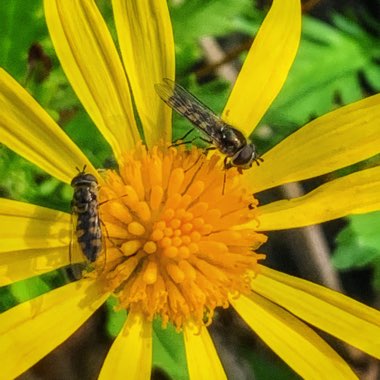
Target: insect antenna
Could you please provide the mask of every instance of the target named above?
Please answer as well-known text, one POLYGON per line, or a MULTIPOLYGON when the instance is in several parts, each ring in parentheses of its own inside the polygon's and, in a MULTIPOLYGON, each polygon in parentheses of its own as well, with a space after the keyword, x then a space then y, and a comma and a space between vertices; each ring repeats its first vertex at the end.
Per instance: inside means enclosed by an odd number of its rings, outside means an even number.
POLYGON ((77 167, 76 166, 76 170, 79 172, 77 173, 85 173, 85 171, 87 167, 86 163, 85 165, 84 163, 82 170, 77 167))

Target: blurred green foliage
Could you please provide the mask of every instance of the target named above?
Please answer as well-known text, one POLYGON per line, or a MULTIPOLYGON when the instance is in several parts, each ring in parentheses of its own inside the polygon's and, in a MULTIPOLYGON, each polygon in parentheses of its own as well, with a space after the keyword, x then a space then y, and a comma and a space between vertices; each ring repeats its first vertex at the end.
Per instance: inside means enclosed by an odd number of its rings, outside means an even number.
POLYGON ((380 212, 377 211, 372 213, 360 215, 353 215, 348 218, 348 226, 339 233, 336 240, 337 246, 332 259, 336 268, 343 271, 366 267, 372 267, 374 271, 373 281, 372 282, 375 289, 380 292, 380 212))
POLYGON ((176 47, 176 68, 177 76, 184 76, 191 71, 197 60, 201 59, 203 54, 199 44, 199 38, 206 36, 223 36, 237 31, 237 25, 240 19, 247 14, 255 14, 250 0, 227 1, 213 0, 204 1, 202 0, 190 0, 192 1, 173 2, 170 13, 172 18, 173 29, 176 47))
MULTIPOLYGON (((283 89, 255 132, 254 139, 260 152, 264 152, 306 122, 339 106, 362 98, 380 90, 380 47, 379 43, 380 25, 368 15, 359 23, 354 10, 347 7, 345 14, 332 14, 329 23, 308 16, 304 17, 302 38, 298 55, 283 89)), ((87 115, 67 81, 56 56, 46 28, 41 1, 0 1, 0 12, 2 20, 0 24, 0 65, 19 81, 42 105, 86 154, 96 167, 102 168, 112 164, 112 154, 110 148, 87 115), (40 54, 32 63, 28 53, 34 45, 40 48, 40 54)), ((206 35, 236 41, 245 41, 254 35, 265 15, 264 11, 256 8, 251 0, 185 0, 169 2, 175 36, 177 75, 178 81, 216 112, 221 112, 228 96, 230 84, 211 75, 212 80, 200 86, 194 73, 202 63, 203 55, 198 39, 206 35)), ((0 149, 0 195, 5 197, 66 211, 70 210, 71 189, 45 173, 1 144, 0 149)), ((380 213, 349 217, 349 224, 338 236, 334 262, 337 268, 344 270, 371 265, 374 269, 374 285, 380 290, 380 213)), ((169 329, 163 331, 159 328, 154 328, 154 363, 167 369, 172 378, 187 379, 183 342, 174 341, 183 338, 169 329), (172 347, 183 347, 178 352, 172 347)), ((63 282, 61 275, 49 274, 40 279, 33 279, 0 289, 1 308, 6 308, 43 292, 63 282)), ((108 331, 113 337, 119 331, 125 318, 125 312, 113 312, 113 305, 110 301, 108 331)), ((188 131, 190 126, 186 120, 174 114, 174 125, 173 138, 178 139, 188 131)), ((110 2, 103 0, 98 3, 115 37, 110 2)), ((255 364, 258 372, 269 374, 264 361, 260 370, 260 357, 255 364)), ((275 378, 290 378, 286 370, 275 378)), ((247 50, 242 49, 241 62, 247 50)))
POLYGON ((44 23, 41 2, 3 1, 0 4, 1 23, 0 24, 0 65, 8 71, 19 80, 25 79, 27 53, 32 43, 39 41, 47 36, 46 29, 44 23))
MULTIPOLYGON (((353 102, 369 95, 367 90, 378 91, 380 87, 379 77, 380 71, 377 61, 380 57, 380 51, 377 37, 370 35, 358 25, 340 15, 333 15, 332 20, 333 24, 329 25, 311 17, 304 17, 302 39, 297 57, 286 82, 282 90, 265 117, 265 122, 271 125, 295 125, 299 126, 314 118, 330 111, 340 106, 353 102), (364 78, 370 87, 364 87, 364 78)), ((289 129, 285 129, 276 127, 274 143, 281 140, 289 133, 289 129)))
POLYGON ((173 326, 169 325, 164 330, 162 327, 162 322, 160 319, 156 319, 153 323, 153 365, 165 369, 165 372, 173 379, 188 380, 188 375, 187 364, 184 343, 182 334, 178 334, 173 326))
MULTIPOLYGON (((380 88, 380 71, 378 61, 380 54, 375 31, 380 29, 376 22, 370 19, 372 34, 354 19, 333 13, 329 24, 308 16, 304 17, 302 38, 298 55, 283 89, 265 116, 254 138, 260 152, 267 150, 309 120, 342 105, 361 98, 380 88)), ((1 24, 0 45, 1 51, 0 64, 28 89, 83 150, 96 167, 104 167, 113 162, 111 150, 89 118, 71 88, 62 71, 49 38, 43 15, 42 2, 25 3, 20 0, 14 0, 0 5, 5 22, 1 24), (28 63, 28 51, 34 43, 40 45, 43 53, 52 63, 43 79, 35 75, 36 67, 28 63)), ((231 86, 221 79, 215 79, 202 85, 198 84, 193 73, 203 56, 198 39, 206 35, 218 37, 235 36, 253 37, 266 13, 256 8, 250 0, 229 1, 215 0, 188 0, 171 2, 170 11, 172 18, 176 47, 177 76, 180 83, 186 87, 217 113, 221 112, 231 86)), ((2 146, 0 150, 0 192, 5 196, 68 211, 72 191, 2 146)), ((174 114, 175 125, 173 139, 181 138, 189 129, 188 121, 174 114)), ((101 9, 115 36, 111 8, 108 1, 98 1, 101 9)))
POLYGON ((107 332, 111 337, 115 338, 120 332, 127 318, 127 313, 125 309, 120 310, 116 310, 117 303, 117 299, 114 297, 109 297, 106 303, 107 311, 107 317, 108 315, 106 326, 107 332))

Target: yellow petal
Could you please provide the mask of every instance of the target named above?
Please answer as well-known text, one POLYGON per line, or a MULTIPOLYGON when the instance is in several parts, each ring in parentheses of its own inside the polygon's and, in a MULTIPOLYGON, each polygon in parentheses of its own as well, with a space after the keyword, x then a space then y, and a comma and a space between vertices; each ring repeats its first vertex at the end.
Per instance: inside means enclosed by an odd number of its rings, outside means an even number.
POLYGON ((183 329, 186 354, 190 378, 196 380, 203 380, 216 379, 221 380, 227 378, 217 353, 207 329, 204 327, 199 328, 188 324, 183 329))
POLYGON ((132 148, 139 139, 138 133, 134 118, 128 85, 121 62, 111 36, 103 19, 93 1, 75 0, 44 0, 46 18, 51 38, 63 68, 73 88, 92 119, 112 148, 117 159, 119 159, 122 152, 132 148))
POLYGON ((69 183, 74 176, 76 171, 76 166, 81 168, 86 164, 89 170, 95 172, 91 164, 81 151, 33 98, 8 74, 2 69, 0 69, 0 107, 1 111, 0 124, 0 141, 14 151, 28 160, 32 162, 53 176, 64 182, 69 183))
POLYGON ((241 296, 237 300, 232 299, 231 302, 233 306, 245 321, 260 338, 292 368, 303 378, 308 379, 318 379, 322 380, 326 379, 326 373, 330 379, 355 379, 357 378, 343 359, 325 342, 310 328, 292 315, 259 295, 252 293, 249 297, 241 296))
POLYGON ((161 82, 163 78, 174 79, 175 66, 174 57, 174 46, 173 35, 170 18, 166 1, 152 0, 127 1, 122 0, 112 0, 116 26, 123 60, 139 114, 148 146, 156 145, 161 139, 165 142, 171 142, 171 109, 165 105, 158 96, 154 88, 154 84, 161 82))
POLYGON ((0 252, 7 252, 13 250, 33 249, 37 248, 60 247, 68 246, 70 240, 71 226, 70 222, 71 218, 69 214, 38 206, 26 203, 0 198, 0 237, 1 241, 0 252))
POLYGON ((8 380, 15 378, 33 365, 63 342, 87 320, 104 302, 107 297, 100 289, 97 283, 91 280, 82 280, 62 287, 27 302, 18 305, 0 315, 0 354, 2 365, 2 373, 7 375, 8 380))
POLYGON ((379 124, 380 114, 380 94, 354 103, 327 114, 309 123, 277 145, 263 156, 265 162, 259 167, 254 167, 244 173, 248 185, 252 191, 256 192, 282 184, 314 177, 346 166, 368 158, 380 152, 380 128, 379 124))
POLYGON ((76 257, 73 252, 70 257, 69 246, 72 234, 71 216, 65 213, 34 205, 0 198, 0 238, 1 242, 0 249, 0 286, 51 271, 66 265, 76 262, 84 260, 81 253, 76 257))
POLYGON ((380 358, 380 312, 339 293, 316 284, 269 269, 261 266, 261 273, 251 281, 252 289, 257 293, 286 309, 298 317, 328 333, 375 357, 380 358))
POLYGON ((282 200, 265 205, 258 208, 259 215, 259 225, 255 220, 238 228, 245 228, 247 227, 254 228, 258 231, 264 231, 285 229, 305 226, 339 218, 351 214, 358 214, 365 213, 380 209, 380 166, 369 169, 360 171, 337 179, 329 182, 301 197, 288 200, 282 200))
POLYGON ((152 355, 152 329, 151 322, 148 322, 142 315, 130 313, 123 329, 114 342, 107 356, 98 379, 122 379, 149 380, 151 377, 152 355))
POLYGON ((223 112, 223 119, 248 135, 253 131, 283 86, 295 57, 299 45, 301 26, 301 12, 299 0, 274 0, 270 10, 259 30, 242 68, 223 112))
MULTIPOLYGON (((0 286, 6 285, 54 270, 70 264, 69 249, 68 245, 64 247, 45 248, 22 250, 7 252, 0 252, 0 286)), ((75 263, 72 259, 70 263, 75 263)))

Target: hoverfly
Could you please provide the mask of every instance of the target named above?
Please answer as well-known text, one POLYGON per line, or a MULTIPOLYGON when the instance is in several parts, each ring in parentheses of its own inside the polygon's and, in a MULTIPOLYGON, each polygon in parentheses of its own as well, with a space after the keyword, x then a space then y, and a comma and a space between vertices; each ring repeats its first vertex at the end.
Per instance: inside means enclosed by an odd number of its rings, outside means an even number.
POLYGON ((85 172, 86 166, 84 166, 82 170, 76 169, 80 172, 71 180, 71 185, 74 189, 73 198, 71 203, 72 213, 76 216, 77 220, 75 231, 78 243, 84 255, 88 260, 90 262, 94 262, 97 258, 102 249, 102 235, 101 222, 99 217, 98 202, 98 183, 96 178, 94 175, 85 172))
POLYGON ((225 155, 224 162, 224 168, 227 170, 235 166, 241 174, 243 169, 249 169, 255 161, 259 165, 263 159, 259 157, 256 151, 255 145, 244 136, 242 132, 225 122, 210 109, 182 87, 168 78, 164 78, 162 83, 155 85, 155 89, 163 101, 181 115, 188 119, 192 124, 203 132, 209 139, 208 143, 213 144, 219 151, 225 155))

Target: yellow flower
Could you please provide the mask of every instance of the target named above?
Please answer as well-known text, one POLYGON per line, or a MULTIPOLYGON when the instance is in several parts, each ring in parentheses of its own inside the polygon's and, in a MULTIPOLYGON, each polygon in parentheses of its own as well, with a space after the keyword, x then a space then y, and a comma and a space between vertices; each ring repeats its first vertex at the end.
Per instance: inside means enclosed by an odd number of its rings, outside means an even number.
MULTIPOLYGON (((174 78, 174 45, 166 0, 112 1, 122 57, 121 61, 105 23, 93 2, 84 0, 45 0, 45 12, 50 34, 67 77, 88 113, 112 148, 120 170, 101 177, 83 154, 27 92, 4 71, 0 70, 1 142, 67 184, 84 165, 99 178, 105 252, 99 256, 92 271, 79 280, 12 308, 0 315, 0 352, 3 378, 15 378, 68 338, 114 293, 119 299, 119 307, 129 309, 128 320, 112 346, 100 373, 100 378, 150 379, 152 352, 152 318, 160 316, 164 324, 171 323, 183 334, 190 379, 222 379, 226 376, 205 325, 211 323, 215 307, 233 307, 246 322, 284 361, 304 378, 356 378, 347 363, 304 322, 312 325, 376 357, 380 357, 380 313, 345 296, 309 282, 269 269, 262 264, 263 255, 255 252, 266 239, 260 232, 311 225, 353 213, 362 213, 380 209, 380 167, 367 169, 327 183, 302 197, 259 206, 251 194, 271 187, 320 175, 373 156, 380 151, 379 131, 380 95, 373 96, 330 113, 308 124, 264 155, 264 165, 245 170, 242 176, 233 169, 228 171, 225 195, 221 193, 224 171, 217 155, 204 156, 196 147, 189 151, 164 147, 171 142, 171 110, 155 94, 154 85, 164 78, 174 78), (146 147, 142 145, 134 116, 128 80, 143 129, 146 147)), ((299 0, 274 0, 273 5, 258 33, 223 112, 223 119, 249 136, 282 87, 297 50, 300 36, 301 16, 299 0)), ((70 215, 30 204, 0 199, 1 251, 0 284, 4 285, 69 265, 70 215)))

